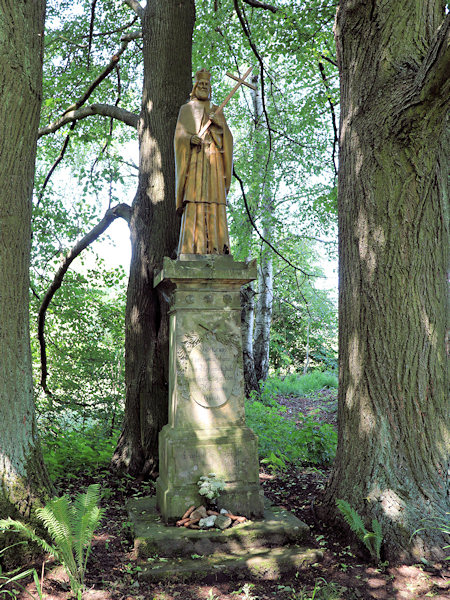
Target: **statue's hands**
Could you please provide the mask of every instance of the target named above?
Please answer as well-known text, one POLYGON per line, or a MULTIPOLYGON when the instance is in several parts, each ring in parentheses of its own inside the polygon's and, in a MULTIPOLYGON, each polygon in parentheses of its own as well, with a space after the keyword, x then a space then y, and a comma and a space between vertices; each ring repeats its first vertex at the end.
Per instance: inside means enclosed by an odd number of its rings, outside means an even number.
POLYGON ((202 142, 201 138, 197 135, 192 135, 190 141, 191 145, 193 145, 198 146, 202 144, 202 142))

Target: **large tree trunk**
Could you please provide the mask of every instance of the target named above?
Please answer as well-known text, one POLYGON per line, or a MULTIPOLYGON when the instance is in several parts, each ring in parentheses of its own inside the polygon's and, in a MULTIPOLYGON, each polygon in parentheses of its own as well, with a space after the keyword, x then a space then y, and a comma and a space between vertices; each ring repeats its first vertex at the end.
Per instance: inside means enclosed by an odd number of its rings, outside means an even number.
POLYGON ((135 475, 154 475, 157 469, 158 453, 158 433, 167 421, 168 401, 168 300, 153 289, 154 274, 161 268, 163 256, 174 257, 178 239, 180 223, 175 211, 175 175, 173 137, 179 108, 188 98, 192 86, 191 71, 191 57, 192 35, 195 16, 194 0, 149 0, 142 21, 144 45, 144 85, 139 130, 140 152, 139 186, 133 205, 130 225, 132 246, 132 255, 127 298, 126 321, 126 401, 124 427, 113 458, 113 466, 135 475))
POLYGON ((44 467, 36 430, 29 329, 29 279, 31 228, 31 207, 39 116, 41 102, 43 39, 45 0, 28 1, 2 0, 0 4, 0 42, 3 52, 0 70, 0 330, 0 516, 29 516, 32 505, 44 499, 50 484, 44 467))
MULTIPOLYGON (((259 382, 267 380, 269 365, 270 331, 272 316, 273 294, 273 271, 271 250, 266 247, 260 256, 258 268, 258 291, 255 315, 253 353, 256 377, 259 382)), ((263 227, 263 236, 268 242, 273 243, 273 226, 272 215, 274 207, 269 183, 271 179, 270 175, 260 166, 264 166, 263 157, 264 142, 258 135, 265 124, 265 119, 260 86, 256 90, 251 92, 252 96, 255 121, 255 142, 256 146, 255 157, 255 165, 259 172, 260 183, 259 188, 261 203, 263 227)), ((258 78, 254 77, 252 81, 257 86, 258 78)))
POLYGON ((366 518, 376 517, 383 526, 385 555, 392 560, 442 555, 444 534, 420 519, 442 517, 449 508, 449 422, 445 344, 447 296, 445 279, 448 255, 447 185, 449 146, 445 130, 449 96, 449 16, 437 32, 444 19, 444 2, 435 0, 409 1, 386 0, 369 2, 344 0, 340 3, 335 24, 341 86, 340 162, 338 195, 340 250, 340 320, 339 443, 334 471, 326 492, 325 507, 330 515, 336 498, 345 499, 366 518), (426 529, 409 539, 420 525, 426 529))

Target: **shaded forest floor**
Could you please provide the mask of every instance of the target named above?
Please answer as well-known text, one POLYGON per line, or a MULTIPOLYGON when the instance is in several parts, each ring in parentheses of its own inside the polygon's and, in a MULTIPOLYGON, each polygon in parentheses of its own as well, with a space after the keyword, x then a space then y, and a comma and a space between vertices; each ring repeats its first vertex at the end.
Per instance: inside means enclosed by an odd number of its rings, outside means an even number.
MULTIPOLYGON (((152 494, 155 486, 128 478, 120 479, 105 471, 94 477, 78 478, 59 482, 59 493, 75 494, 94 482, 101 482, 106 513, 101 529, 96 533, 87 573, 87 590, 83 600, 338 600, 415 600, 424 599, 447 600, 450 596, 450 564, 424 565, 387 565, 377 568, 359 545, 341 529, 326 526, 317 519, 314 508, 320 501, 329 472, 327 468, 291 468, 281 473, 271 473, 261 467, 260 478, 265 494, 272 502, 289 510, 311 527, 310 545, 324 550, 323 561, 276 582, 244 579, 229 581, 207 580, 201 583, 149 584, 139 581, 139 568, 133 558, 133 543, 125 503, 128 498, 152 494)), ((286 407, 285 418, 296 419, 299 412, 305 415, 313 413, 318 421, 335 425, 337 416, 335 391, 324 390, 308 398, 280 398, 279 402, 286 407)), ((68 581, 62 568, 48 563, 45 570, 44 585, 44 599, 49 600, 65 600, 70 597, 68 581)), ((33 594, 35 587, 31 584, 26 588, 33 594)), ((23 592, 18 597, 23 599, 31 597, 23 592)), ((36 564, 39 573, 42 568, 36 564)))

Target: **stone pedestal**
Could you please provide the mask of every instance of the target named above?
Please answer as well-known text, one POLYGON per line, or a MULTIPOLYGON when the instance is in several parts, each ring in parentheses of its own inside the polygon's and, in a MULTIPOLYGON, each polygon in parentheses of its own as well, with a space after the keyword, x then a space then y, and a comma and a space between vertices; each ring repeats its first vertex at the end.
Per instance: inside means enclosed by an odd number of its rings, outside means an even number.
POLYGON ((160 475, 157 481, 157 505, 165 522, 180 518, 190 505, 203 503, 196 484, 201 476, 213 472, 226 482, 226 488, 219 498, 219 506, 248 517, 257 518, 263 515, 263 497, 259 485, 257 437, 245 424, 242 354, 240 289, 242 285, 256 278, 256 263, 235 262, 231 256, 213 256, 186 255, 178 260, 164 259, 163 268, 155 279, 155 284, 171 289, 169 381, 169 423, 161 430, 159 446, 160 475))

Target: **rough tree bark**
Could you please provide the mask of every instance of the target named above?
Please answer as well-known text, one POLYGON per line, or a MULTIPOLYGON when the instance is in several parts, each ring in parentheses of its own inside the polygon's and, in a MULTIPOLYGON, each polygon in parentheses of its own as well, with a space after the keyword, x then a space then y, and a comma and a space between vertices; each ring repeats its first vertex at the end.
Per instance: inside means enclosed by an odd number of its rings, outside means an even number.
POLYGON ((404 560, 440 556, 445 535, 420 519, 444 516, 449 509, 449 422, 445 344, 447 296, 445 276, 448 256, 448 170, 449 140, 446 131, 450 86, 449 14, 445 20, 445 3, 440 0, 377 1, 341 0, 335 28, 341 84, 340 163, 339 173, 340 321, 339 441, 334 471, 327 488, 324 508, 332 515, 335 498, 347 499, 365 518, 375 517, 382 523, 386 558, 404 560), (411 535, 422 524, 426 529, 410 540, 411 535))
POLYGON ((195 9, 194 0, 149 0, 145 8, 137 7, 141 17, 144 47, 144 84, 141 113, 138 127, 140 148, 139 185, 133 204, 130 224, 132 253, 126 312, 126 401, 124 426, 113 459, 113 467, 139 476, 154 475, 157 469, 158 453, 158 432, 167 421, 168 401, 168 300, 153 289, 153 276, 161 268, 163 256, 174 257, 178 239, 180 223, 175 211, 175 173, 173 149, 173 137, 179 108, 187 100, 192 86, 191 69, 191 51, 195 9))
POLYGON ((0 68, 0 326, 0 512, 2 516, 29 516, 32 506, 45 498, 50 486, 43 462, 36 430, 29 329, 29 278, 31 231, 31 207, 39 116, 41 101, 43 42, 45 1, 0 0, 0 43, 4 53, 0 68))

